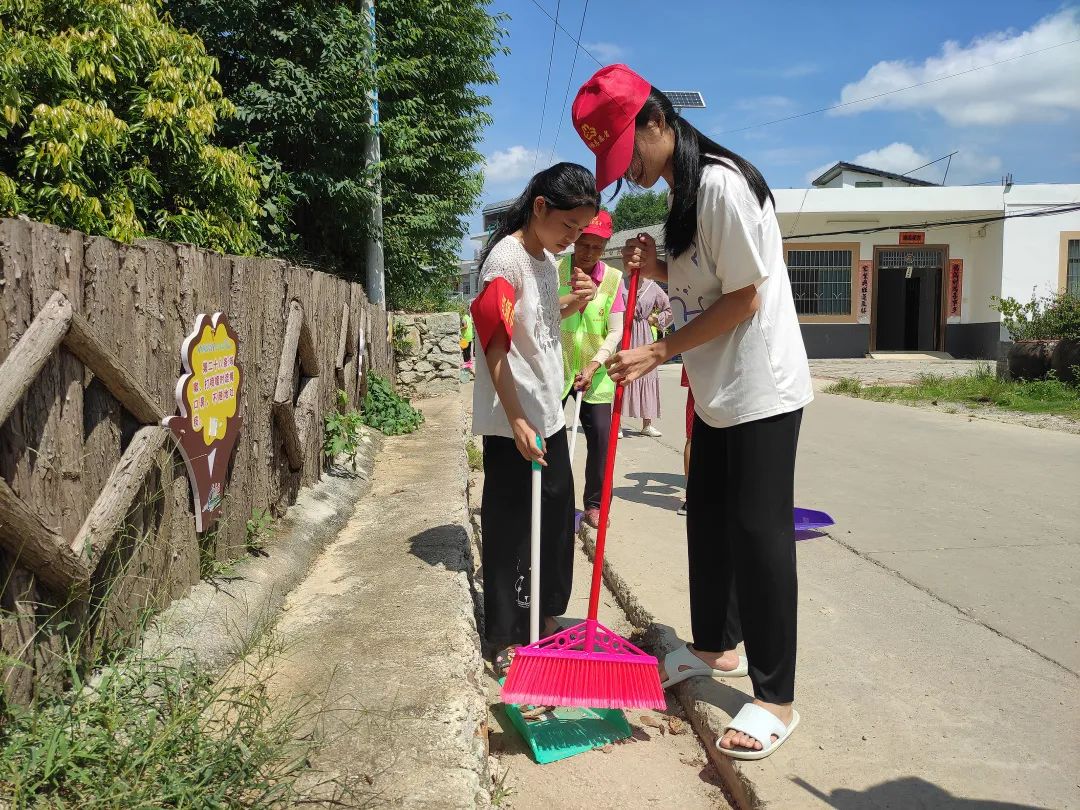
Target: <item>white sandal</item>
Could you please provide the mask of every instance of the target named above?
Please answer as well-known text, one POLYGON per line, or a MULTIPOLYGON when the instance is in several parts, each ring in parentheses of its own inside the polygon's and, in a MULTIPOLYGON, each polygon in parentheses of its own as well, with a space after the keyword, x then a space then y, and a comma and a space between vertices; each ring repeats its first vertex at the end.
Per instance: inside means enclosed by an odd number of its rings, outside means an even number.
POLYGON ((719 738, 715 747, 722 753, 733 758, 743 760, 757 760, 765 758, 775 751, 791 734, 798 725, 800 718, 798 713, 793 708, 791 722, 786 726, 776 715, 764 708, 752 703, 747 703, 725 727, 724 731, 733 730, 751 737, 760 742, 763 746, 761 750, 741 748, 728 749, 719 745, 719 738), (777 741, 772 741, 772 735, 777 735, 777 741))
POLYGON ((666 654, 663 662, 664 670, 668 677, 660 686, 665 689, 694 676, 717 677, 726 678, 743 677, 748 674, 748 663, 746 658, 740 654, 738 666, 731 670, 723 670, 711 668, 688 648, 686 644, 666 654))

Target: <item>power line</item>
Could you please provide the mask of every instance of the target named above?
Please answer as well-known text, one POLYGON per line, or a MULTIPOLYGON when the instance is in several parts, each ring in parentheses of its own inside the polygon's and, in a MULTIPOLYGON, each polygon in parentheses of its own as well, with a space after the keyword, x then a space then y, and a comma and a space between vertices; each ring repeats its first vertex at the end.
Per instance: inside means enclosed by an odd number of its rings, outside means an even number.
POLYGON ((1025 53, 1012 57, 915 84, 842 103, 738 128, 721 131, 717 134, 725 134, 736 133, 797 119, 854 105, 961 76, 991 67, 1018 60, 1022 58, 1080 42, 1080 38, 1075 39, 1025 53))
POLYGON ((550 13, 536 0, 531 0, 532 3, 546 16, 555 23, 558 29, 563 31, 575 44, 578 48, 588 56, 599 66, 603 67, 604 63, 599 60, 582 45, 579 40, 574 38, 557 20, 558 11, 556 17, 552 17, 550 13))
MULTIPOLYGON (((555 152, 561 133, 565 119, 565 114, 570 90, 572 86, 577 57, 579 48, 575 48, 574 54, 563 102, 559 118, 559 123, 556 135, 549 158, 549 162, 554 160, 555 152)), ((589 0, 585 0, 578 35, 579 40, 583 31, 589 0)))
POLYGON ((984 224, 1016 218, 1027 218, 1047 216, 1076 211, 1080 211, 1080 204, 1074 203, 1067 203, 1021 212, 984 217, 955 220, 947 220, 899 225, 879 226, 861 229, 801 234, 787 237, 788 240, 830 236, 870 234, 890 231, 909 230, 916 230, 963 225, 984 224))
POLYGON ((914 169, 907 171, 900 175, 901 177, 905 177, 930 166, 947 159, 958 153, 958 151, 953 151, 953 152, 924 164, 914 169))
POLYGON ((534 152, 534 161, 532 170, 535 174, 537 164, 542 136, 543 127, 546 114, 546 106, 550 84, 551 72, 554 50, 559 26, 558 19, 559 12, 561 5, 561 0, 557 0, 557 4, 555 22, 549 54, 549 63, 548 63, 541 117, 536 148, 534 152))

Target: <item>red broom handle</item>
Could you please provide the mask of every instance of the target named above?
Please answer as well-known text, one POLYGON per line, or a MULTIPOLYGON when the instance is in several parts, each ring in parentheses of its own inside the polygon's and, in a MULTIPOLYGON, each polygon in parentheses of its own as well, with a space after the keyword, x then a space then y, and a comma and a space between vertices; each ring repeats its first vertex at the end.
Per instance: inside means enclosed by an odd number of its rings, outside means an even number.
MULTIPOLYGON (((605 463, 599 521, 594 554, 593 572, 587 620, 594 622, 598 619, 599 602, 602 583, 603 561, 612 494, 615 461, 625 386, 621 384, 616 386, 609 435, 609 441, 605 463)), ((630 277, 621 344, 621 350, 625 351, 630 347, 639 281, 639 274, 636 270, 631 272, 630 277)), ((591 650, 593 645, 587 644, 586 649, 591 650)))

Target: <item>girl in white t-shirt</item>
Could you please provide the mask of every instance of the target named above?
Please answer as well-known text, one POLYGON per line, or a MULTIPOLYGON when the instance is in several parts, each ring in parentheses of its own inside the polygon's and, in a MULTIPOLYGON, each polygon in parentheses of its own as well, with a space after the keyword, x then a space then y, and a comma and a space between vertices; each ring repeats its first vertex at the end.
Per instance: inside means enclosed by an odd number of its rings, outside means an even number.
POLYGON ((473 434, 483 436, 485 478, 481 511, 486 640, 493 651, 496 671, 504 675, 516 646, 528 642, 530 599, 540 598, 542 638, 557 631, 556 618, 566 610, 571 590, 573 565, 574 493, 562 403, 563 374, 560 328, 561 319, 579 311, 596 293, 596 284, 583 272, 574 273, 571 292, 560 300, 558 266, 553 256, 571 245, 600 210, 594 175, 577 164, 560 163, 537 174, 503 217, 482 254, 480 276, 484 289, 472 306, 476 332, 476 373, 473 402, 473 434), (543 464, 541 516, 541 594, 529 594, 531 480, 531 463, 535 460, 543 464))
POLYGON ((809 370, 791 290, 772 195, 760 172, 744 159, 708 139, 678 115, 668 98, 623 64, 603 68, 581 88, 573 108, 574 126, 597 157, 599 187, 624 179, 640 187, 651 187, 663 177, 671 191, 664 236, 669 261, 658 261, 655 241, 645 234, 627 242, 623 255, 626 268, 667 283, 677 330, 655 343, 620 353, 607 362, 611 378, 624 384, 639 378, 680 353, 696 400, 687 489, 687 528, 693 646, 679 649, 664 659, 661 676, 667 686, 694 675, 722 676, 751 675, 756 700, 739 711, 718 742, 722 754, 754 760, 771 754, 799 723, 793 708, 796 648, 797 586, 793 515, 794 467, 802 410, 813 398, 809 370), (748 662, 735 652, 738 636, 727 621, 730 588, 735 587, 748 662))

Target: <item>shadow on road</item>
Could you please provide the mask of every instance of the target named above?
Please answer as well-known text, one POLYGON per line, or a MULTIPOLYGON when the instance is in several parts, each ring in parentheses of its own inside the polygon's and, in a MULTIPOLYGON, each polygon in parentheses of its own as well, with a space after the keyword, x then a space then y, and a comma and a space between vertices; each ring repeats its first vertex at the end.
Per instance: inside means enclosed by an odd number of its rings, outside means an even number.
POLYGON ((839 810, 868 810, 872 808, 932 808, 936 810, 1049 810, 1039 806, 1006 802, 957 797, 940 787, 917 777, 906 777, 883 783, 861 791, 842 788, 833 790, 831 794, 824 793, 800 777, 792 777, 793 782, 830 806, 839 810))
POLYGON ((684 475, 658 472, 632 472, 626 474, 626 478, 635 482, 634 486, 614 487, 613 496, 627 501, 674 511, 682 504, 685 482, 684 475))

